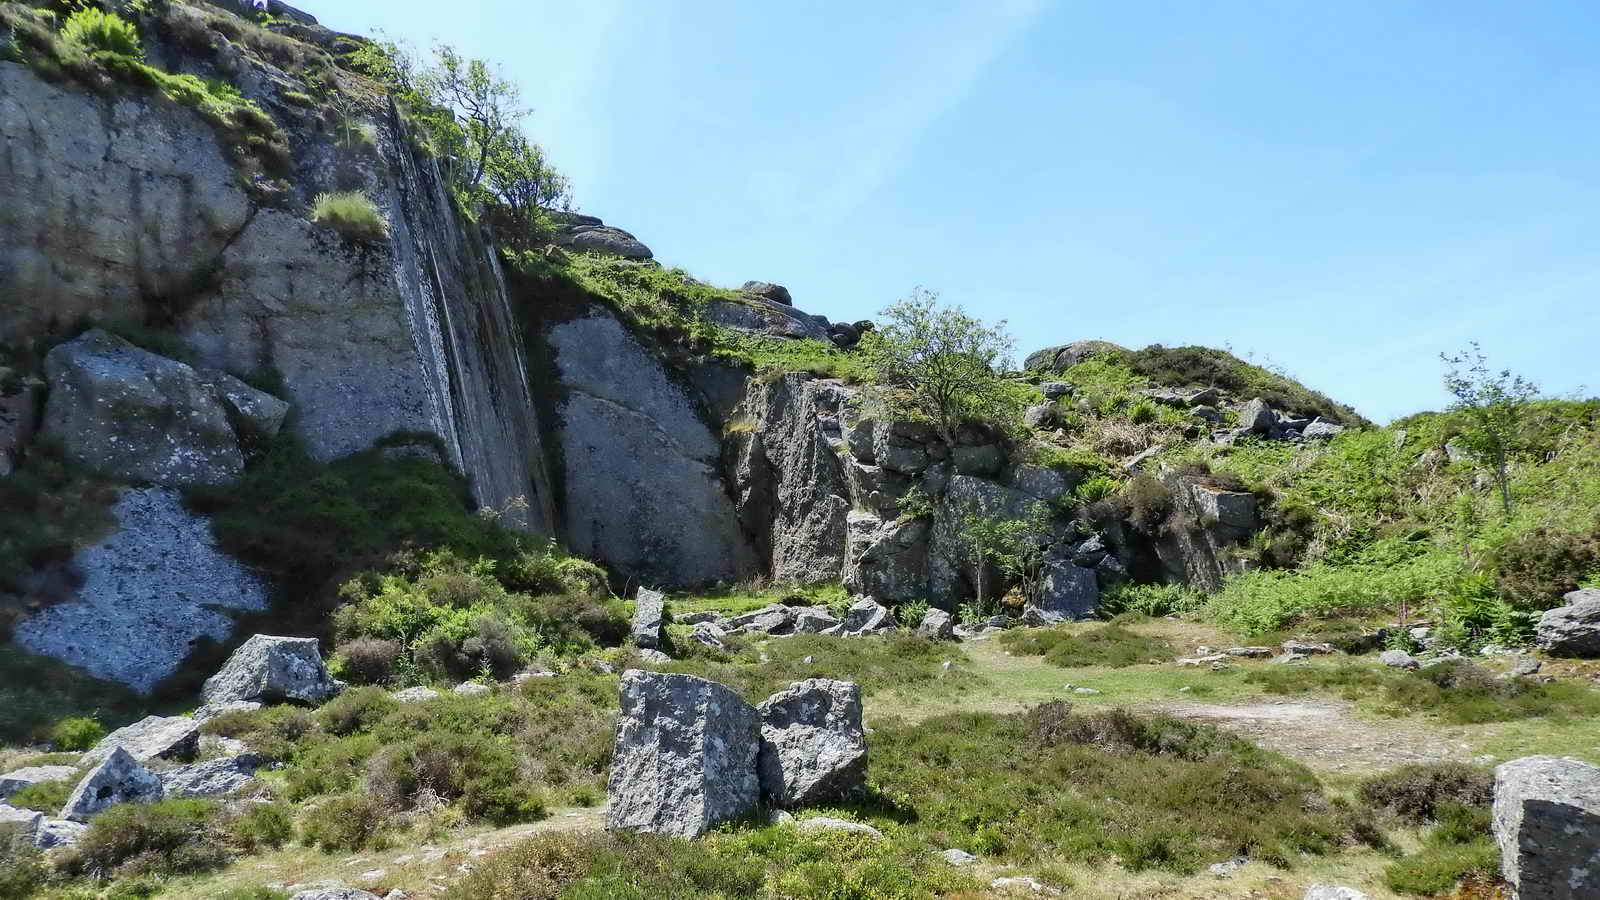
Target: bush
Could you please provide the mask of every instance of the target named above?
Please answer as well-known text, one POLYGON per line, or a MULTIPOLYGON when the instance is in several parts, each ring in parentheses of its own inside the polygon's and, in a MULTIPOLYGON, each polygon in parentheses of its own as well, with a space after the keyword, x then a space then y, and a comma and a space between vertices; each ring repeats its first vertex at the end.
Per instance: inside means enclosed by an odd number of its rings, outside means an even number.
POLYGON ((1098 614, 1103 618, 1112 618, 1126 614, 1142 615, 1154 618, 1193 611, 1204 605, 1205 597, 1185 585, 1143 584, 1125 583, 1113 586, 1101 594, 1098 614))
POLYGON ((323 192, 315 198, 310 217, 312 222, 334 228, 346 237, 359 241, 376 242, 388 237, 388 223, 374 202, 363 193, 356 191, 323 192))
POLYGON ((294 822, 291 807, 285 802, 246 804, 239 813, 227 821, 226 830, 231 842, 247 853, 279 849, 294 837, 294 822))
POLYGON ((1517 536, 1495 550, 1494 559, 1499 588, 1513 601, 1528 610, 1542 611, 1561 605, 1563 595, 1579 588, 1585 577, 1600 567, 1600 534, 1583 534, 1540 528, 1517 536))
POLYGON ((425 791, 448 802, 458 802, 468 817, 501 825, 540 819, 546 814, 543 800, 524 783, 516 755, 505 745, 489 735, 429 732, 379 754, 371 764, 368 785, 373 794, 395 808, 414 808, 425 791))
POLYGON ((359 731, 369 730, 379 721, 400 705, 386 690, 375 686, 343 691, 316 711, 315 716, 322 728, 331 734, 343 736, 359 731))
POLYGON ((23 833, 19 827, 10 825, 0 825, 0 900, 25 900, 35 895, 35 891, 44 885, 49 876, 49 869, 45 863, 42 854, 33 846, 31 838, 23 833))
POLYGON ((376 638, 359 638, 337 647, 331 664, 338 676, 359 684, 387 684, 394 678, 397 664, 404 650, 398 642, 376 638))
POLYGON ((281 761, 291 758, 298 750, 298 742, 315 728, 315 720, 310 712, 291 705, 277 705, 254 710, 244 710, 225 713, 207 720, 201 726, 201 732, 242 740, 255 752, 271 760, 281 761))
POLYGON ((301 839, 306 845, 319 848, 327 852, 342 851, 353 851, 380 846, 384 841, 385 832, 390 820, 390 811, 376 798, 364 793, 350 793, 331 798, 312 808, 302 822, 301 839))
POLYGON ((171 875, 201 872, 220 867, 227 861, 227 853, 217 841, 214 824, 219 804, 209 800, 178 798, 147 804, 126 804, 115 806, 95 816, 65 864, 70 872, 104 878, 113 875, 171 875))
POLYGON ((1486 808, 1493 800, 1494 777, 1491 770, 1461 763, 1447 762, 1408 765, 1387 773, 1369 778, 1360 784, 1358 793, 1362 801, 1371 806, 1385 809, 1412 824, 1424 824, 1439 820, 1439 810, 1447 804, 1486 808))
POLYGON ((74 11, 67 19, 62 28, 61 37, 68 44, 85 52, 102 52, 124 57, 139 58, 142 54, 138 32, 135 26, 113 13, 108 13, 94 6, 74 11))
POLYGON ((285 785, 289 799, 298 801, 314 796, 343 792, 352 788, 365 771, 368 760, 377 752, 380 742, 370 734, 360 734, 333 741, 312 741, 299 752, 296 764, 286 772, 285 785))
POLYGON ((87 717, 72 717, 60 721, 51 729, 50 742, 57 751, 85 751, 95 746, 106 734, 106 730, 97 720, 87 717))
POLYGON ((1175 654, 1171 645, 1162 640, 1141 635, 1114 624, 1110 624, 1074 633, 1066 628, 1016 629, 1001 634, 1000 641, 1012 653, 1043 656, 1048 663, 1063 667, 1105 666, 1117 668, 1172 659, 1175 654))

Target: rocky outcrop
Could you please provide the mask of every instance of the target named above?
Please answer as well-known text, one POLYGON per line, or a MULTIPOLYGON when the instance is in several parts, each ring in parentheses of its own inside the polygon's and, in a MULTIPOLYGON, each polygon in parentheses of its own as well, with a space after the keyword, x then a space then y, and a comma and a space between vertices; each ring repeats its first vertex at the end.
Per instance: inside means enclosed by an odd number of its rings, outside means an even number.
POLYGON ((92 674, 147 692, 175 671, 199 638, 226 639, 234 629, 228 610, 254 611, 268 607, 268 590, 258 577, 217 547, 207 520, 188 511, 175 489, 124 489, 112 510, 118 524, 114 533, 77 554, 72 565, 84 578, 71 601, 49 606, 23 619, 14 628, 13 639, 25 649, 84 668, 92 674))
POLYGON ((630 670, 623 675, 620 687, 621 708, 610 775, 606 825, 607 829, 651 832, 692 838, 725 821, 753 812, 760 798, 757 758, 760 745, 760 725, 756 710, 723 685, 691 676, 630 670))
POLYGON ((789 688, 770 697, 758 707, 761 724, 760 774, 762 791, 769 804, 781 808, 796 808, 840 801, 863 789, 867 762, 867 746, 862 724, 861 690, 855 683, 822 679, 811 679, 791 684, 789 688))
POLYGON ((832 340, 826 318, 809 315, 788 304, 754 295, 748 295, 736 300, 713 299, 707 304, 706 315, 713 323, 751 333, 795 339, 809 339, 827 342, 832 340))
POLYGON ((1588 588, 1567 593, 1564 597, 1565 605, 1546 611, 1536 626, 1535 641, 1538 647, 1554 656, 1591 657, 1600 656, 1600 589, 1588 588))
POLYGON ((619 228, 604 225, 598 218, 584 216, 575 218, 582 220, 558 226, 554 240, 557 246, 577 251, 584 251, 637 260, 647 260, 653 257, 652 251, 632 234, 619 228))
POLYGON ((721 475, 721 442, 708 426, 702 405, 615 317, 598 311, 551 327, 548 337, 565 396, 557 411, 564 467, 562 507, 568 544, 576 553, 607 562, 624 574, 670 586, 689 586, 746 577, 757 571, 756 558, 740 528, 734 505, 721 475))
POLYGON ((1093 340, 1084 340, 1062 345, 1047 347, 1028 355, 1023 364, 1028 371, 1049 372, 1058 372, 1071 367, 1097 354, 1122 351, 1126 349, 1107 341, 1093 340))
POLYGON ((1155 542, 1155 551, 1169 580, 1209 591, 1218 590, 1228 575, 1245 570, 1245 561, 1233 551, 1258 528, 1257 502, 1253 494, 1214 487, 1200 477, 1167 472, 1160 480, 1171 495, 1171 509, 1155 542))
POLYGON ((139 721, 113 731, 80 759, 79 765, 85 767, 96 766, 107 759, 120 748, 140 762, 156 759, 191 759, 198 749, 199 723, 186 716, 149 716, 139 721))
POLYGON ((1493 807, 1493 831, 1502 854, 1501 874, 1511 886, 1515 896, 1528 900, 1576 900, 1600 894, 1600 768, 1572 759, 1534 755, 1497 766, 1493 807))
POLYGON ((163 797, 161 779, 137 761, 125 750, 118 746, 103 762, 88 773, 72 792, 61 811, 60 817, 74 821, 86 822, 95 814, 114 805, 132 802, 154 802, 163 797))
POLYGON ((60 443, 69 457, 84 466, 120 480, 145 482, 161 486, 215 485, 232 481, 244 471, 244 452, 234 423, 247 430, 246 439, 271 438, 289 410, 285 403, 222 373, 201 373, 186 364, 143 350, 101 329, 93 329, 73 340, 54 347, 45 359, 44 369, 50 388, 43 423, 43 435, 60 443))
POLYGON ((1032 626, 1050 625, 1093 617, 1099 605, 1099 589, 1095 569, 1076 566, 1071 560, 1052 555, 1045 562, 1039 596, 1025 605, 1023 621, 1032 626))
POLYGON ((204 683, 203 694, 206 702, 211 704, 240 701, 320 703, 339 692, 343 685, 331 677, 327 671, 316 638, 282 637, 256 634, 235 650, 221 669, 204 683))

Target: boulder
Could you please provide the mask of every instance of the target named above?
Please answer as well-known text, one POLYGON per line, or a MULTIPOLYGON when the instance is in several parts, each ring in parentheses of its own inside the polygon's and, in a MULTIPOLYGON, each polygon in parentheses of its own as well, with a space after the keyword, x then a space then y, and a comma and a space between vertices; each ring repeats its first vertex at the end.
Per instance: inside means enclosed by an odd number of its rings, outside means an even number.
POLYGON ((1420 667, 1419 661, 1409 653, 1403 650, 1395 649, 1388 649, 1379 654, 1379 662, 1388 667, 1413 670, 1420 667))
POLYGON ((890 610, 871 598, 860 598, 853 603, 840 625, 842 634, 853 636, 866 635, 893 628, 894 624, 890 610))
MULTIPOLYGON (((19 837, 23 837, 31 842, 35 840, 37 832, 44 820, 44 816, 36 811, 16 808, 4 803, 0 803, 0 829, 16 829, 19 837)), ((4 831, 0 831, 0 837, 4 837, 4 831)))
POLYGON ((1574 759, 1532 755, 1496 767, 1493 809, 1493 832, 1501 851, 1501 874, 1512 887, 1513 894, 1526 900, 1565 900, 1600 896, 1600 768, 1574 759))
POLYGON ((464 682, 454 686, 451 692, 459 696, 472 697, 480 697, 492 693, 493 687, 479 682, 464 682))
POLYGON ((1027 427, 1037 430, 1047 430, 1055 427, 1059 420, 1059 407, 1054 401, 1047 402, 1030 406, 1024 411, 1024 423, 1027 427))
POLYGON ((793 634, 810 634, 826 632, 840 625, 840 621, 826 610, 812 607, 799 608, 794 615, 793 634))
POLYGON ((978 862, 978 857, 958 848, 951 848, 936 854, 953 867, 963 867, 978 862))
POLYGON ((1541 649, 1554 656, 1589 657, 1600 656, 1600 589, 1588 588, 1567 593, 1564 597, 1565 605, 1545 611, 1536 627, 1535 644, 1541 649))
POLYGON ((955 639, 953 619, 949 613, 941 609, 930 607, 924 615, 916 630, 917 636, 930 640, 938 641, 951 640, 955 639))
POLYGON ((726 632, 712 622, 700 622, 695 625, 690 635, 691 639, 703 645, 722 652, 727 649, 723 639, 726 637, 726 632))
POLYGON ((1007 454, 996 444, 979 444, 968 446, 956 446, 951 451, 951 460, 956 472, 961 475, 976 476, 992 476, 998 473, 1004 465, 1007 454))
POLYGON ((797 828, 804 832, 835 832, 856 834, 872 839, 881 839, 885 836, 881 832, 871 826, 861 823, 831 817, 819 816, 806 819, 798 823, 797 828))
POLYGON ((851 592, 884 601, 899 602, 926 596, 928 589, 928 554, 929 522, 924 519, 883 518, 871 512, 856 510, 849 513, 843 584, 851 592))
POLYGON ((159 773, 164 797, 216 797, 233 793, 248 784, 263 761, 253 753, 199 762, 159 773))
POLYGON ((653 252, 629 232, 614 227, 601 225, 575 225, 563 227, 556 235, 554 242, 557 246, 578 251, 587 251, 630 259, 644 260, 653 258, 653 252))
POLYGON ((79 765, 86 768, 98 765, 108 759, 118 747, 125 749, 134 759, 142 762, 152 759, 188 759, 193 757, 198 749, 199 723, 192 718, 181 716, 149 716, 137 722, 114 731, 104 738, 81 758, 79 765))
POLYGON ((1280 646, 1282 651, 1286 654, 1298 654, 1307 656, 1314 655, 1329 655, 1336 651, 1332 644, 1291 639, 1282 642, 1280 646))
POLYGON ((40 783, 75 780, 81 775, 80 769, 74 766, 64 766, 56 765, 20 768, 0 775, 0 800, 6 799, 24 788, 40 783))
POLYGON ((760 784, 756 766, 761 744, 761 724, 756 710, 723 685, 693 676, 628 670, 620 683, 621 706, 610 773, 606 828, 648 832, 694 838, 720 823, 752 812, 760 801, 760 784))
POLYGON ((1318 884, 1312 884, 1306 892, 1302 900, 1368 900, 1367 894, 1354 888, 1343 886, 1333 886, 1318 884))
POLYGON ((300 891, 292 895, 291 900, 386 900, 377 895, 364 890, 349 888, 316 888, 300 891))
POLYGON ((1240 428, 1250 433, 1267 435, 1271 433, 1278 423, 1278 419, 1274 410, 1262 398, 1255 398, 1248 402, 1240 412, 1239 419, 1240 428))
POLYGON ((87 830, 88 825, 66 819, 46 817, 37 828, 34 839, 35 848, 47 850, 76 844, 87 830))
POLYGON ((760 777, 763 794, 771 806, 795 808, 844 800, 863 789, 867 762, 867 747, 862 724, 862 705, 859 687, 851 682, 808 678, 770 697, 757 708, 761 722, 760 777))
POLYGON ((1023 621, 1032 626, 1049 625, 1092 617, 1098 608, 1099 588, 1095 570, 1077 566, 1064 559, 1054 557, 1047 559, 1038 598, 1025 605, 1023 621))
POLYGON ((665 595, 660 592, 640 586, 636 594, 636 603, 632 626, 632 635, 635 645, 641 648, 659 649, 661 641, 661 631, 665 617, 665 595))
POLYGON ((794 609, 782 604, 771 604, 760 609, 729 618, 717 623, 729 631, 739 630, 759 632, 771 634, 788 634, 792 629, 795 617, 794 609))
POLYGON ((791 294, 787 288, 778 284, 762 281, 747 281, 739 288, 742 292, 756 295, 786 306, 792 306, 793 302, 791 294))
POLYGON ((1061 891, 1050 887, 1031 877, 1024 876, 995 877, 989 884, 990 889, 1004 894, 1027 893, 1054 896, 1060 895, 1061 891))
POLYGON ((1076 479, 1067 473, 1057 469, 1046 467, 1023 464, 1013 467, 1009 481, 1010 486, 1036 499, 1048 502, 1064 497, 1072 490, 1076 479))
POLYGON ((60 443, 71 459, 86 467, 120 479, 164 486, 216 485, 230 482, 243 473, 244 456, 225 407, 215 387, 189 365, 151 353, 101 329, 93 329, 73 340, 58 345, 46 355, 44 370, 50 386, 43 423, 43 435, 60 443))
POLYGON ((1110 342, 1098 340, 1084 340, 1045 348, 1027 356, 1024 363, 1026 369, 1032 371, 1055 372, 1067 369, 1095 355, 1121 351, 1126 352, 1124 348, 1110 342))
POLYGON ((245 712, 257 710, 262 708, 262 703, 254 701, 229 701, 224 703, 205 704, 196 709, 191 715, 195 722, 201 724, 218 716, 234 712, 245 712))
POLYGON ((423 686, 416 686, 393 692, 390 696, 399 703, 408 703, 423 702, 435 699, 441 695, 437 690, 423 686))
POLYGON ((1330 440, 1345 430, 1344 426, 1329 422, 1319 417, 1305 426, 1301 433, 1306 440, 1330 440))
MULTIPOLYGON (((706 316, 713 323, 747 332, 787 338, 840 342, 836 336, 840 329, 849 329, 849 326, 834 326, 832 330, 823 327, 818 319, 787 305, 756 296, 735 300, 711 299, 706 306, 706 316)), ((850 331, 850 344, 854 343, 854 332, 850 331)))
POLYGON ((637 654, 642 663, 654 665, 661 665, 673 662, 672 657, 661 651, 647 648, 638 650, 637 654))
POLYGON ((1225 649, 1222 653, 1237 658, 1264 659, 1273 656, 1271 647, 1259 646, 1246 646, 1225 649))
POLYGON ((95 814, 114 805, 131 802, 152 802, 162 799, 163 787, 160 778, 142 765, 124 749, 116 747, 107 759, 89 772, 74 790, 60 812, 60 817, 79 822, 86 822, 95 814))
POLYGON ((677 624, 694 626, 703 623, 713 623, 722 617, 718 612, 709 610, 682 615, 675 615, 674 620, 677 624))
POLYGON ((239 437, 259 441, 269 440, 279 433, 291 406, 277 397, 252 387, 236 377, 217 371, 205 371, 200 374, 203 381, 209 385, 223 405, 231 425, 239 437))
POLYGON ((207 703, 242 701, 319 703, 338 693, 344 685, 328 675, 316 638, 283 637, 256 634, 235 650, 223 667, 204 683, 203 695, 207 703))

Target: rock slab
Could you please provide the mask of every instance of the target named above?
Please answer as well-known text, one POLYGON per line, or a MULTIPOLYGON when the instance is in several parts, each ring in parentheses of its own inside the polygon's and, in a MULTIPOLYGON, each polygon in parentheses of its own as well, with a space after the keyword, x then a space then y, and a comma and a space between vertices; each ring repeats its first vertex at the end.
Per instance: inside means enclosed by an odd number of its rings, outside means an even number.
POLYGON ((757 767, 761 728, 757 711, 725 686, 693 676, 628 670, 620 683, 621 710, 615 740, 605 824, 608 829, 650 832, 690 838, 697 837, 722 822, 748 814, 758 806, 760 789, 757 767))
POLYGON ((1565 605, 1545 612, 1536 627, 1535 645, 1553 655, 1576 657, 1589 657, 1600 656, 1600 589, 1589 588, 1570 592, 1564 596, 1565 605))
POLYGON ((61 810, 60 818, 85 823, 95 814, 118 804, 133 802, 153 802, 162 799, 163 789, 161 779, 146 768, 120 746, 115 748, 107 759, 89 773, 76 787, 61 810))
POLYGON ((636 605, 632 625, 632 636, 636 645, 641 648, 650 649, 659 649, 661 641, 661 631, 665 614, 665 595, 660 592, 640 586, 636 595, 636 605))
POLYGON ((1600 768, 1569 758, 1534 756, 1514 760, 1496 767, 1493 812, 1493 832, 1502 854, 1502 876, 1511 884, 1514 894, 1524 900, 1574 900, 1600 895, 1600 768))
POLYGON ((813 806, 844 799, 863 788, 867 763, 867 746, 863 729, 860 687, 851 682, 808 678, 769 698, 758 707, 761 723, 761 745, 759 761, 762 792, 770 805, 782 808, 813 806))
POLYGON ((80 775, 80 770, 73 766, 38 766, 19 769, 0 775, 0 800, 8 798, 22 789, 39 783, 74 780, 80 775))
POLYGON ((343 685, 328 674, 316 638, 283 637, 256 634, 235 650, 223 667, 204 683, 203 695, 207 703, 242 701, 319 703, 339 692, 343 685))
POLYGON ((139 721, 115 730, 104 738, 81 758, 80 765, 84 767, 96 766, 108 759, 118 747, 125 749, 134 759, 142 762, 152 759, 181 759, 192 758, 198 749, 199 723, 194 719, 183 716, 149 716, 139 721))

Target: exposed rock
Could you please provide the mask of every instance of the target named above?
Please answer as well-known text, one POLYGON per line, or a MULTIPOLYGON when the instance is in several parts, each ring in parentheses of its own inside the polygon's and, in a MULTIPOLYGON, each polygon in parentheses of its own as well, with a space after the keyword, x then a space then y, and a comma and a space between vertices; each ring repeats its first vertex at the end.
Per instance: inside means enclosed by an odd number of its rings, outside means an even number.
POLYGON ((262 708, 262 703, 254 701, 230 701, 221 703, 203 705, 195 710, 191 716, 197 724, 202 724, 212 718, 233 712, 252 711, 262 708))
POLYGON ((1047 400, 1054 401, 1074 394, 1075 388, 1072 384, 1062 381, 1046 381, 1039 384, 1039 390, 1047 400))
POLYGON ((635 645, 641 648, 655 649, 659 647, 661 640, 661 631, 665 617, 665 594, 642 586, 637 590, 635 602, 635 611, 632 623, 632 635, 635 645))
POLYGON ((198 749, 199 723, 192 718, 181 716, 166 717, 149 716, 137 722, 111 732, 81 758, 79 765, 86 768, 98 765, 108 759, 117 748, 125 749, 135 760, 143 762, 152 759, 191 759, 198 749))
POLYGON ((702 417, 694 398, 611 314, 599 311, 552 327, 547 335, 566 396, 558 410, 563 457, 567 540, 574 552, 609 563, 627 576, 669 586, 689 586, 748 577, 757 571, 756 557, 744 535, 721 473, 721 443, 702 417))
POLYGON ((818 608, 802 608, 796 611, 792 630, 794 634, 810 634, 827 632, 841 624, 838 619, 825 610, 818 608))
POLYGON ((683 625, 697 625, 703 623, 711 623, 721 618, 721 614, 710 610, 680 615, 674 615, 673 619, 675 623, 683 625))
POLYGON ((1307 425, 1301 432, 1303 437, 1308 440, 1330 440, 1345 430, 1344 426, 1325 421, 1319 417, 1307 425))
POLYGON ((1493 831, 1502 854, 1501 875, 1511 884, 1514 895, 1530 900, 1576 900, 1595 896, 1600 890, 1600 768, 1569 758, 1531 755, 1496 767, 1493 812, 1493 831))
POLYGON ((831 817, 817 816, 800 821, 797 826, 800 831, 807 832, 836 832, 856 834, 872 839, 882 839, 884 834, 869 825, 831 817))
POLYGON ((1025 410, 1023 419, 1026 426, 1036 430, 1047 430, 1055 427, 1059 420, 1059 407, 1052 401, 1030 406, 1025 410))
POLYGON ((1051 625, 1063 622, 1093 617, 1098 607, 1099 595, 1098 583, 1094 570, 1077 566, 1066 560, 1054 556, 1046 560, 1042 583, 1037 600, 1026 603, 1023 622, 1032 626, 1051 625))
POLYGON ((1240 412, 1239 423, 1241 429, 1251 433, 1267 435, 1271 433, 1278 423, 1277 414, 1261 397, 1250 400, 1240 412))
POLYGON ((1257 646, 1227 648, 1223 651, 1226 655, 1238 658, 1265 659, 1274 655, 1271 647, 1257 646))
POLYGON ((1308 655, 1326 655, 1335 653, 1333 645, 1327 643, 1313 642, 1292 639, 1281 642, 1280 648, 1285 653, 1308 655))
POLYGON ((1013 467, 1008 483, 1012 487, 1034 498, 1048 502, 1056 500, 1068 494, 1073 488, 1075 479, 1066 472, 1047 467, 1022 464, 1013 467))
POLYGON ((339 692, 343 685, 329 676, 315 638, 282 637, 256 634, 235 650, 223 667, 204 683, 203 694, 208 704, 240 700, 268 702, 294 701, 317 704, 339 692))
POLYGON ((992 476, 998 473, 1005 463, 1005 455, 1001 448, 993 443, 967 446, 956 446, 951 451, 951 459, 956 472, 962 475, 981 476, 992 476))
POLYGON ((852 604, 840 626, 843 634, 854 636, 872 634, 895 627, 890 609, 869 598, 860 598, 852 604))
POLYGON ((794 610, 786 605, 774 603, 762 608, 733 617, 718 624, 730 631, 741 630, 775 634, 789 633, 792 629, 795 616, 794 610))
POLYGON ((845 800, 863 787, 867 763, 867 748, 863 726, 860 688, 852 682, 811 679, 791 684, 789 688, 770 697, 757 708, 761 721, 760 775, 763 794, 771 805, 793 808, 845 800))
POLYGON ((1201 477, 1169 472, 1161 476, 1161 482, 1171 494, 1171 512, 1155 543, 1156 553, 1170 580, 1208 591, 1219 590, 1226 577, 1244 570, 1246 562, 1232 551, 1249 538, 1257 526, 1257 501, 1252 493, 1218 489, 1201 477))
POLYGON ((60 813, 59 817, 85 823, 95 814, 114 805, 131 802, 153 802, 161 799, 163 795, 162 781, 120 747, 116 747, 106 760, 90 771, 72 792, 60 813))
POLYGON ((620 685, 621 705, 610 777, 606 825, 607 829, 644 831, 694 838, 723 821, 747 814, 758 806, 760 791, 757 762, 760 745, 760 721, 756 710, 723 685, 691 676, 630 670, 624 674, 620 685))
POLYGON ((638 651, 637 655, 642 662, 653 665, 661 665, 673 662, 672 657, 662 651, 646 648, 638 651))
POLYGON ((38 766, 21 768, 0 775, 0 800, 8 798, 22 789, 39 783, 76 780, 82 772, 77 766, 38 766))
POLYGON ((1368 900, 1368 895, 1354 888, 1343 886, 1333 886, 1314 884, 1308 888, 1302 900, 1368 900))
POLYGON ((989 885, 990 889, 1006 893, 1026 892, 1035 894, 1060 895, 1061 891, 1047 886, 1032 877, 1022 876, 1012 876, 1010 877, 999 877, 992 880, 989 885))
POLYGON ((710 300, 706 308, 706 315, 714 323, 746 332, 795 339, 808 339, 829 342, 834 340, 833 333, 819 323, 818 318, 804 313, 789 305, 759 297, 752 296, 741 300, 710 300))
POLYGON ((200 373, 201 379, 210 386, 227 413, 230 424, 240 438, 259 441, 271 439, 279 433, 290 409, 289 404, 226 373, 207 370, 200 373))
POLYGON ((962 513, 969 512, 992 518, 1025 518, 1037 500, 1023 492, 977 477, 957 474, 950 477, 943 502, 936 517, 928 547, 928 583, 923 595, 949 599, 944 605, 954 605, 973 593, 981 577, 986 585, 996 580, 993 572, 981 571, 964 559, 959 538, 962 513))
POLYGON ((879 600, 896 603, 919 598, 927 593, 928 577, 928 540, 930 525, 926 519, 885 520, 872 513, 858 510, 849 513, 847 542, 843 584, 851 592, 879 600))
POLYGON ((1515 660, 1508 674, 1512 677, 1528 677, 1536 674, 1542 669, 1542 662, 1534 656, 1520 655, 1515 660))
POLYGON ((739 288, 743 292, 756 295, 787 306, 793 305, 792 296, 787 288, 778 284, 762 281, 747 281, 739 288))
POLYGON ((408 703, 423 702, 435 699, 441 695, 438 691, 424 686, 415 686, 392 692, 391 697, 401 703, 408 703))
POLYGON ((249 783, 263 761, 253 753, 230 757, 226 757, 195 763, 159 773, 164 797, 216 797, 233 793, 249 783))
POLYGON ((938 608, 930 607, 924 615, 916 630, 917 636, 930 640, 938 641, 951 640, 955 639, 953 619, 949 613, 938 608))
POLYGON ((1125 352, 1125 348, 1109 342, 1097 340, 1084 340, 1045 348, 1027 356, 1024 365, 1026 369, 1031 371, 1054 372, 1067 369, 1095 355, 1120 351, 1125 352))
MULTIPOLYGON (((0 803, 0 829, 16 829, 19 837, 33 841, 44 819, 43 815, 36 811, 16 808, 4 803, 0 803)), ((5 832, 0 832, 1 837, 5 832)))
POLYGON ((1584 657, 1600 656, 1600 589, 1587 588, 1567 593, 1564 597, 1565 605, 1546 611, 1542 616, 1536 628, 1535 644, 1550 655, 1584 657))
POLYGON ((614 227, 601 225, 576 225, 561 227, 553 241, 557 246, 578 251, 588 251, 631 259, 645 260, 653 257, 652 251, 629 232, 614 227))
POLYGON ((1413 670, 1420 667, 1418 660, 1406 651, 1398 649, 1388 649, 1379 654, 1379 662, 1388 667, 1413 670))
POLYGON ((493 688, 489 685, 477 682, 464 682, 454 686, 451 692, 459 696, 472 697, 479 697, 487 695, 493 692, 493 688))
POLYGON ((951 848, 936 854, 950 865, 956 867, 963 867, 978 862, 978 857, 958 848, 951 848))
POLYGON ((45 817, 35 832, 34 844, 37 849, 48 850, 76 844, 87 830, 88 825, 66 819, 45 817))
POLYGON ((701 644, 716 650, 722 651, 727 649, 723 639, 726 637, 726 632, 712 622, 700 622, 695 625, 690 635, 691 639, 701 644))
POLYGON ((349 888, 318 888, 299 891, 292 895, 290 900, 385 900, 370 892, 349 888))

